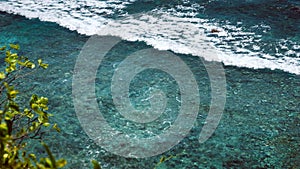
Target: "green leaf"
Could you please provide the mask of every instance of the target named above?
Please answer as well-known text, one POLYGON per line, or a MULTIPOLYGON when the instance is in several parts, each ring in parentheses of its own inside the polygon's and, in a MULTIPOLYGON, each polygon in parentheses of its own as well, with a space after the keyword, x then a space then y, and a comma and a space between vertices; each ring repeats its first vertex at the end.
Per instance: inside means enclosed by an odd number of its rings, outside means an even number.
POLYGON ((9 130, 8 129, 7 124, 5 123, 1 123, 0 126, 0 130, 5 131, 9 130))
POLYGON ((42 124, 46 127, 47 127, 51 125, 50 123, 46 122, 42 124))
POLYGON ((32 111, 26 108, 25 110, 24 108, 24 116, 25 114, 28 118, 32 119, 34 116, 35 115, 31 112, 32 111))
POLYGON ((6 46, 1 46, 3 47, 0 47, 1 52, 2 51, 6 49, 6 46))
POLYGON ((29 154, 29 157, 34 160, 36 160, 36 155, 34 154, 29 154))
POLYGON ((20 48, 19 44, 10 44, 10 46, 9 44, 10 48, 17 50, 21 49, 20 48))
POLYGON ((101 169, 101 167, 99 163, 95 160, 92 160, 93 168, 94 169, 101 169))
POLYGON ((166 159, 166 157, 164 156, 162 157, 161 158, 159 162, 161 163, 165 161, 166 159))
POLYGON ((49 68, 48 67, 48 64, 43 63, 42 60, 43 59, 38 59, 38 62, 39 66, 45 69, 49 68))
POLYGON ((32 109, 35 110, 39 108, 38 104, 34 103, 32 103, 31 106, 32 109))
POLYGON ((6 74, 4 72, 0 72, 0 80, 2 80, 6 78, 6 74))
POLYGON ((10 57, 11 56, 11 52, 10 51, 6 51, 6 53, 5 51, 6 57, 10 57))
POLYGON ((42 144, 44 147, 50 159, 52 165, 50 165, 54 168, 58 168, 56 166, 56 162, 54 157, 51 152, 48 146, 43 142, 42 143, 42 144))
POLYGON ((38 122, 32 122, 32 124, 29 128, 30 131, 33 131, 37 129, 40 125, 40 123, 38 122))
POLYGON ((44 110, 48 110, 47 103, 48 105, 48 98, 44 97, 40 97, 37 101, 36 103, 38 103, 40 108, 42 108, 44 110))
POLYGON ((10 66, 8 67, 4 70, 8 73, 10 73, 16 70, 16 67, 14 66, 10 66))
POLYGON ((59 168, 60 168, 64 167, 67 163, 68 162, 64 159, 60 159, 56 162, 56 166, 59 168))
POLYGON ((19 92, 16 90, 10 90, 12 91, 8 91, 9 98, 15 98, 16 96, 19 92))
POLYGON ((25 63, 25 66, 28 68, 34 69, 35 68, 35 64, 31 62, 29 62, 29 61, 25 63))
POLYGON ((7 121, 9 121, 14 118, 14 117, 16 114, 16 113, 9 111, 7 113, 6 111, 5 118, 3 118, 7 121))
POLYGON ((48 102, 48 98, 44 97, 39 97, 36 95, 32 95, 30 102, 30 105, 33 110, 39 114, 41 114, 44 112, 41 110, 48 110, 48 105, 47 107, 48 102))
POLYGON ((16 59, 18 58, 18 54, 16 53, 14 53, 10 55, 11 58, 16 59))
POLYGON ((54 129, 58 132, 62 131, 61 130, 56 123, 53 125, 53 129, 54 129))
MULTIPOLYGON (((47 158, 43 159, 45 160, 46 166, 50 166, 52 168, 50 169, 54 168, 52 164, 51 159, 47 158)), ((55 169, 56 169, 56 168, 55 167, 55 169)))

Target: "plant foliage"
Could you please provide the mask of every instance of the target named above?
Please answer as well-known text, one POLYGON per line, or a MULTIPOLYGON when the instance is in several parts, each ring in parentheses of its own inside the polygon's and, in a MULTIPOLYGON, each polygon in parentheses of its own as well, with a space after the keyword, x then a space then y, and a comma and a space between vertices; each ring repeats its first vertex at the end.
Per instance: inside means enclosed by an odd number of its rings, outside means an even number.
POLYGON ((66 164, 66 160, 62 159, 56 160, 52 154, 48 146, 42 142, 48 157, 38 159, 34 153, 27 152, 25 148, 30 139, 37 139, 42 140, 43 134, 51 129, 54 129, 59 132, 60 130, 56 124, 51 124, 49 119, 52 115, 46 112, 48 109, 48 98, 33 94, 27 103, 19 103, 20 99, 19 98, 20 91, 16 89, 16 82, 26 76, 30 76, 35 71, 39 71, 48 67, 41 59, 38 59, 37 64, 31 61, 26 57, 18 55, 19 45, 15 44, 11 44, 7 46, 0 47, 0 51, 6 56, 4 57, 5 65, 2 71, 0 69, 0 169, 17 169, 21 168, 32 169, 54 169, 64 167, 66 164))

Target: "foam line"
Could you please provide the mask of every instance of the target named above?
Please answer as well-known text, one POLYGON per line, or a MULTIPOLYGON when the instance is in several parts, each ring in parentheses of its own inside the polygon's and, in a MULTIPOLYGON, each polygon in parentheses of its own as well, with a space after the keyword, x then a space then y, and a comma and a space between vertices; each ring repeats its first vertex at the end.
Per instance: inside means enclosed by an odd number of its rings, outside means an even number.
MULTIPOLYGON (((124 14, 121 12, 130 2, 114 0, 110 1, 84 0, 70 1, 51 0, 47 1, 17 0, 9 0, 8 2, 0 1, 0 11, 22 15, 28 18, 38 18, 43 21, 48 21, 56 23, 71 30, 76 30, 78 33, 88 35, 108 35, 117 36, 129 41, 142 41, 160 50, 173 50, 175 53, 188 54, 201 57, 208 61, 217 61, 222 62, 227 65, 257 69, 267 68, 272 70, 277 69, 300 75, 300 59, 299 44, 285 40, 278 42, 278 47, 281 52, 273 53, 265 53, 261 47, 266 45, 261 42, 262 35, 258 35, 253 32, 248 32, 244 31, 239 27, 231 24, 221 25, 208 20, 194 17, 197 13, 184 13, 175 11, 177 9, 165 11, 158 9, 145 13, 126 15, 114 20, 108 17, 117 13, 119 17, 124 14), (218 30, 218 32, 210 32, 214 29, 218 30)), ((262 25, 263 28, 269 29, 267 25, 262 25)))

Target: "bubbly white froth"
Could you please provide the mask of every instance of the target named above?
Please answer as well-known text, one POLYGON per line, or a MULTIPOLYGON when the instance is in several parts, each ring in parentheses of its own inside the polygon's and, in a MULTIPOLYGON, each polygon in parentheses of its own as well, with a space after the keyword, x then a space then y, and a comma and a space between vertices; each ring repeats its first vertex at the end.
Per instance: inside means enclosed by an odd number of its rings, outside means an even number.
POLYGON ((65 1, 59 0, 10 0, 7 2, 0 2, 0 10, 5 12, 17 14, 22 15, 28 18, 38 18, 43 21, 56 22, 61 26, 66 27, 71 30, 76 30, 79 34, 93 35, 104 25, 110 20, 103 17, 109 16, 120 10, 126 6, 129 2, 117 0, 111 0, 107 2, 103 1, 91 0, 69 0, 65 1))
MULTIPOLYGON (((76 31, 81 34, 92 35, 107 35, 118 36, 126 40, 133 41, 143 41, 157 49, 164 50, 171 50, 177 53, 190 54, 202 57, 206 60, 223 62, 225 66, 228 65, 258 69, 259 68, 279 69, 288 72, 300 75, 300 61, 299 44, 282 41, 278 45, 280 49, 286 52, 278 52, 273 56, 264 52, 261 48, 261 35, 257 35, 252 32, 245 32, 240 27, 229 24, 221 26, 208 20, 192 17, 197 13, 191 12, 177 12, 171 9, 166 12, 162 10, 154 10, 146 13, 126 15, 117 19, 110 19, 106 16, 112 15, 117 11, 123 10, 130 1, 126 2, 117 0, 109 1, 85 0, 68 1, 50 0, 47 1, 43 0, 11 0, 7 2, 0 1, 0 10, 25 16, 29 18, 38 18, 43 21, 55 22, 62 26, 76 31), (221 32, 211 33, 212 28, 221 32)), ((260 25, 267 30, 269 26, 260 25)), ((182 11, 183 6, 178 6, 182 11)))
MULTIPOLYGON (((278 69, 297 74, 300 74, 300 58, 284 57, 279 58, 257 51, 257 47, 252 51, 243 47, 231 46, 225 42, 223 46, 217 44, 222 42, 219 36, 227 37, 227 40, 234 37, 221 28, 210 24, 207 20, 195 18, 178 18, 162 12, 158 17, 158 13, 155 13, 156 17, 154 14, 148 14, 132 15, 117 21, 111 22, 105 27, 100 30, 97 34, 102 35, 107 35, 118 36, 130 41, 143 41, 152 46, 160 50, 171 50, 178 53, 190 54, 203 57, 206 61, 217 61, 222 62, 226 65, 231 65, 235 66, 252 68, 256 69, 261 68, 278 69), (215 37, 207 37, 207 30, 216 29, 220 31, 215 37)), ((254 33, 242 32, 237 36, 254 36, 254 33)), ((241 38, 239 43, 243 43, 243 39, 241 38)))

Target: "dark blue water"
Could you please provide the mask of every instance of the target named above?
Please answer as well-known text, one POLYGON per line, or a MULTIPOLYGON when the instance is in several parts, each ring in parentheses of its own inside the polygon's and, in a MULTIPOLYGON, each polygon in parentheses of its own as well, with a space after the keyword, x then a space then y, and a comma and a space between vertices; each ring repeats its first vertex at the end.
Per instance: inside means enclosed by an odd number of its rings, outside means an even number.
MULTIPOLYGON (((240 63, 246 62, 244 55, 276 62, 248 62, 249 64, 225 64, 226 88, 226 103, 221 120, 214 134, 206 142, 199 144, 198 138, 209 111, 211 98, 211 88, 210 79, 201 57, 188 55, 181 49, 175 50, 179 58, 185 62, 193 74, 198 84, 200 99, 199 111, 194 126, 186 137, 178 144, 161 155, 139 159, 122 157, 109 152, 89 138, 79 121, 75 111, 72 95, 72 81, 76 60, 85 43, 89 40, 90 36, 82 34, 87 27, 83 24, 82 28, 76 27, 73 31, 69 30, 72 24, 55 23, 47 22, 36 19, 27 19, 23 16, 0 13, 0 44, 17 43, 21 45, 21 53, 32 58, 41 58, 50 64, 49 68, 40 74, 35 74, 33 78, 25 78, 24 88, 35 85, 33 92, 49 97, 50 111, 54 116, 53 121, 57 122, 62 129, 62 133, 50 133, 46 135, 45 140, 58 158, 65 157, 68 161, 67 168, 84 168, 91 167, 90 160, 95 159, 101 162, 103 168, 154 168, 162 156, 179 155, 157 167, 160 168, 300 168, 300 94, 299 61, 300 4, 296 1, 232 1, 220 0, 218 1, 137 1, 126 4, 121 8, 114 6, 91 8, 91 4, 79 7, 73 6, 72 10, 88 9, 91 11, 104 8, 109 10, 102 13, 98 11, 98 15, 107 19, 118 20, 129 16, 128 25, 137 20, 129 17, 136 15, 144 15, 156 17, 153 22, 160 22, 159 18, 166 16, 157 11, 167 12, 179 18, 196 18, 195 23, 191 21, 187 23, 173 18, 159 25, 163 26, 167 23, 178 23, 177 28, 169 27, 166 31, 162 28, 154 32, 136 32, 136 27, 131 27, 132 35, 124 30, 124 40, 117 44, 104 59, 97 72, 95 87, 97 102, 105 117, 111 126, 132 136, 147 137, 159 134, 166 130, 176 119, 180 105, 178 101, 181 97, 178 83, 168 73, 155 69, 141 72, 131 82, 129 91, 132 103, 138 108, 148 107, 150 102, 144 100, 149 97, 149 88, 156 88, 162 90, 169 98, 166 106, 166 110, 158 120, 145 125, 135 123, 123 118, 114 105, 111 93, 111 80, 114 72, 118 66, 127 56, 136 51, 161 45, 159 39, 151 44, 150 40, 158 36, 160 30, 163 38, 171 37, 176 42, 180 42, 180 36, 185 45, 197 44, 202 41, 191 41, 191 37, 178 26, 194 24, 205 31, 205 35, 220 50, 227 49, 231 52, 230 57, 235 58, 240 63), (227 35, 210 34, 212 28, 220 30, 227 35), (127 41, 130 36, 141 41, 127 41), (201 25, 198 19, 205 19, 205 24, 201 25), (281 69, 271 70, 273 64, 281 69), (239 49, 248 50, 241 54, 239 49), (173 33, 183 31, 178 36, 173 33), (140 37, 147 37, 144 42, 140 37), (266 69, 253 69, 258 67, 266 69)), ((29 148, 43 152, 39 144, 32 143, 29 148)), ((38 16, 24 12, 25 17, 43 18, 42 14, 38 16)), ((118 24, 111 26, 111 30, 121 30, 118 24)), ((11 1, 15 9, 18 10, 17 1, 11 1)), ((19 2, 21 11, 27 11, 19 2)), ((60 15, 50 21, 56 22, 60 15)), ((120 2, 112 2, 112 4, 123 4, 120 2)), ((42 5, 35 5, 38 10, 42 5)), ((33 7, 33 13, 37 13, 33 7)), ((9 8, 5 9, 11 12, 9 8)))

